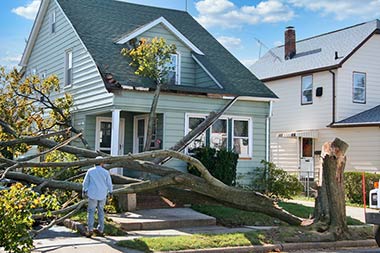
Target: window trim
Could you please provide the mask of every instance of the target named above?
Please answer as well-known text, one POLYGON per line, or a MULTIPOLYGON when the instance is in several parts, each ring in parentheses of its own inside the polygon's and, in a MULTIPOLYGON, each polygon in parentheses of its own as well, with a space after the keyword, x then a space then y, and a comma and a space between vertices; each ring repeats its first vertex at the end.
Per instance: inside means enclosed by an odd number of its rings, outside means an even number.
MULTIPOLYGON (((248 146, 249 152, 248 151, 248 156, 239 154, 239 159, 251 159, 253 156, 253 122, 252 117, 241 116, 231 115, 224 115, 218 118, 220 119, 224 119, 228 121, 230 118, 232 121, 232 126, 230 130, 227 124, 227 135, 229 135, 229 131, 231 131, 232 141, 232 143, 229 143, 228 137, 227 140, 227 146, 228 150, 231 150, 232 148, 234 136, 233 130, 234 128, 234 122, 235 120, 239 121, 248 121, 248 142, 249 142, 248 146)), ((208 114, 196 113, 185 113, 185 120, 184 135, 186 135, 190 132, 188 130, 189 126, 189 119, 190 117, 199 118, 205 118, 209 115, 208 114)), ((186 148, 184 153, 188 154, 188 148, 186 148)), ((208 129, 212 129, 211 125, 208 129)))
MULTIPOLYGON (((100 135, 99 137, 100 130, 100 126, 101 122, 110 122, 112 125, 112 117, 106 117, 98 116, 100 117, 96 117, 95 136, 95 150, 100 150, 100 135)), ((123 153, 124 153, 124 147, 125 129, 125 120, 124 118, 120 118, 120 122, 119 139, 121 147, 120 151, 123 153)), ((109 148, 112 149, 112 148, 113 147, 109 148)))
POLYGON ((173 53, 169 55, 171 56, 175 55, 176 56, 175 71, 175 81, 174 85, 180 85, 181 83, 181 56, 180 52, 175 52, 177 53, 173 53))
POLYGON ((309 75, 302 75, 301 78, 301 105, 308 105, 313 104, 313 93, 314 85, 313 74, 309 74, 309 75), (304 77, 308 77, 309 76, 311 77, 312 84, 311 91, 312 92, 311 97, 311 101, 309 102, 304 102, 303 99, 303 79, 304 77))
POLYGON ((71 49, 69 49, 65 51, 64 72, 64 86, 65 88, 70 87, 73 85, 73 64, 74 66, 73 59, 73 50, 71 49), (69 68, 69 54, 71 54, 71 67, 72 68, 69 68), (69 70, 70 69, 71 69, 71 77, 71 82, 69 82, 69 76, 68 72, 69 70))
MULTIPOLYGON (((248 155, 243 155, 239 154, 239 158, 251 158, 253 153, 253 131, 252 118, 250 117, 242 117, 238 116, 236 117, 232 117, 232 127, 231 131, 232 135, 232 142, 234 141, 235 135, 234 136, 234 131, 235 121, 248 121, 248 137, 244 137, 244 138, 248 138, 248 155)), ((233 144, 231 142, 231 148, 233 144)), ((236 137, 237 138, 243 138, 241 137, 236 137)))
POLYGON ((353 70, 352 77, 352 101, 353 103, 362 104, 366 104, 366 99, 367 81, 367 76, 366 72, 354 71, 353 70), (364 76, 364 100, 356 100, 354 99, 355 89, 355 74, 363 74, 364 76))

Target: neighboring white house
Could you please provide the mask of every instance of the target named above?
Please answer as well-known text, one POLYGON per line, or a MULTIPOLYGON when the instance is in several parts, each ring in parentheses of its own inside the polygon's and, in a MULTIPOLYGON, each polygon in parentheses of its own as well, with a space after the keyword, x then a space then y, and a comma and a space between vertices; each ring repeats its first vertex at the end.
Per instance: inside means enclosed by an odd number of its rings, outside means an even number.
POLYGON ((380 171, 380 20, 372 21, 302 40, 296 42, 294 27, 287 27, 285 34, 285 45, 273 48, 251 67, 251 71, 273 91, 279 96, 280 100, 273 105, 273 115, 271 119, 271 160, 278 166, 289 171, 299 171, 302 177, 318 178, 318 172, 321 166, 320 159, 321 148, 324 143, 338 137, 350 145, 347 154, 346 171, 365 171, 376 172, 380 171))

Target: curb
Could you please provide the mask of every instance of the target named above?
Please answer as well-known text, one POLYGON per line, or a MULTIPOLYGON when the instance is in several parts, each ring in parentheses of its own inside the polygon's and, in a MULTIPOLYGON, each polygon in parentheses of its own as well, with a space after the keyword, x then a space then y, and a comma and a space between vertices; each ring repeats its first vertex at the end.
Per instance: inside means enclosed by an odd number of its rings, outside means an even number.
POLYGON ((344 248, 367 247, 377 247, 375 240, 369 240, 342 241, 330 242, 323 242, 295 243, 273 244, 258 246, 233 247, 227 248, 200 249, 190 250, 175 251, 157 252, 160 253, 215 253, 221 253, 219 252, 228 253, 264 253, 274 251, 278 252, 283 251, 307 250, 316 249, 331 249, 344 248))

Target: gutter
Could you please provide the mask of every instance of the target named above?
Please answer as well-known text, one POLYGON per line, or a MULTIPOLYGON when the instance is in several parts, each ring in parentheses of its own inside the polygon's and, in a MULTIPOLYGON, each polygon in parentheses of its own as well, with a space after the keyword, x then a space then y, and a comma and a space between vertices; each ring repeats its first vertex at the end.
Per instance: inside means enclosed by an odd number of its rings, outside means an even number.
POLYGON ((333 126, 335 124, 336 118, 336 73, 334 71, 330 70, 329 71, 332 75, 332 122, 327 126, 329 127, 333 126))
POLYGON ((380 128, 380 122, 364 122, 362 123, 339 123, 331 124, 327 127, 335 128, 339 128, 356 127, 374 127, 379 126, 380 128))

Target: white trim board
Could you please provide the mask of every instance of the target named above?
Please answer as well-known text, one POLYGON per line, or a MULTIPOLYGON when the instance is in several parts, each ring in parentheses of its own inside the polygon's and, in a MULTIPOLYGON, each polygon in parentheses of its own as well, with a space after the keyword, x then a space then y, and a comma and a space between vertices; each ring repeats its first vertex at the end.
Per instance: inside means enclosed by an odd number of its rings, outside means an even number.
POLYGON ((189 40, 180 32, 168 21, 163 17, 161 17, 149 23, 144 25, 132 32, 127 35, 116 41, 116 44, 123 44, 138 36, 154 27, 159 24, 163 25, 176 35, 175 36, 179 39, 185 44, 193 51, 197 53, 197 54, 204 55, 204 53, 189 40))

